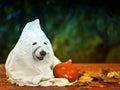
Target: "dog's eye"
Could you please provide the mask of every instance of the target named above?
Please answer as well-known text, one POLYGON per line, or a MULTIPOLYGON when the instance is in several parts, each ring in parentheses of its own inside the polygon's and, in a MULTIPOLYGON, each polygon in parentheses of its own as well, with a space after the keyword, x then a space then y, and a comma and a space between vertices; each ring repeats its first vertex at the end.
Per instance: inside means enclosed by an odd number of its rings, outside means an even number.
POLYGON ((38 43, 36 42, 35 42, 31 45, 36 45, 38 43))
POLYGON ((48 43, 44 42, 45 45, 48 45, 46 44, 48 43))

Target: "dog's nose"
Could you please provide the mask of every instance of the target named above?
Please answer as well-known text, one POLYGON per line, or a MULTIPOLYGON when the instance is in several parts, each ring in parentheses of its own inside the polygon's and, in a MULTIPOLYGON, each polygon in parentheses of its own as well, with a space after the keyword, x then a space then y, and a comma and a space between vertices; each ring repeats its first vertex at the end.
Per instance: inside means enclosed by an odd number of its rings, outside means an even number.
POLYGON ((43 56, 47 55, 46 54, 46 53, 43 49, 41 52, 40 50, 40 55, 43 56))

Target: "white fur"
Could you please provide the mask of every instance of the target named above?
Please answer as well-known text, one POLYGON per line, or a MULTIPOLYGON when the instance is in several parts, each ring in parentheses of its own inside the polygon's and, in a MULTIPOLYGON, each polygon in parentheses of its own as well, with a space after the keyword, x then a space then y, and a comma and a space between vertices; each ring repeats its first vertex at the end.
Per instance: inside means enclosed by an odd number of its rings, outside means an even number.
POLYGON ((56 85, 60 87, 62 82, 62 86, 67 85, 69 84, 68 80, 66 83, 66 79, 54 79, 53 70, 52 70, 54 66, 60 62, 54 55, 52 47, 50 42, 44 33, 41 29, 39 24, 39 20, 37 18, 36 20, 28 23, 27 24, 23 30, 23 31, 16 45, 10 53, 7 59, 5 66, 6 70, 6 74, 9 78, 10 82, 13 83, 17 84, 20 86, 54 86, 56 85), (44 56, 43 60, 40 60, 36 58, 36 56, 40 56, 39 52, 41 51, 42 50, 46 51, 46 55, 44 56), (35 45, 32 43, 36 43, 35 45), (54 83, 51 82, 54 81, 54 83), (60 83, 57 82, 59 81, 60 83))

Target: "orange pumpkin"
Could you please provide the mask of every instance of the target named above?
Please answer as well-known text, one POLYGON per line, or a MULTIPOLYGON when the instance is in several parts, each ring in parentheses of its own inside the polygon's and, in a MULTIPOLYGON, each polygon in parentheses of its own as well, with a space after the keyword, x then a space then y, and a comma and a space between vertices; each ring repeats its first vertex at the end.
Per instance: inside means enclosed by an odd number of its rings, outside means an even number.
POLYGON ((55 77, 58 78, 65 78, 69 80, 71 82, 73 82, 78 79, 78 74, 79 76, 77 68, 73 65, 71 61, 66 61, 68 62, 63 62, 59 64, 56 65, 53 70, 54 74, 55 77))

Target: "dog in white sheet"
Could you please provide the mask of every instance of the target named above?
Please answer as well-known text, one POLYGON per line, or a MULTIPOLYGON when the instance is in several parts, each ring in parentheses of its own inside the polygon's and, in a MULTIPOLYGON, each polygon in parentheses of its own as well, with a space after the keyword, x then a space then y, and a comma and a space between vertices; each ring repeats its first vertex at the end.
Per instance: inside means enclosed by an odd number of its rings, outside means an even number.
POLYGON ((7 75, 9 79, 8 80, 12 83, 18 84, 20 86, 62 86, 67 85, 69 84, 68 80, 61 78, 54 78, 53 69, 53 68, 56 64, 61 63, 54 55, 52 47, 50 42, 44 33, 41 29, 38 18, 35 20, 30 22, 26 24, 25 28, 24 28, 22 33, 17 43, 13 49, 8 56, 8 57, 5 64, 6 71, 6 75, 7 75))

